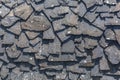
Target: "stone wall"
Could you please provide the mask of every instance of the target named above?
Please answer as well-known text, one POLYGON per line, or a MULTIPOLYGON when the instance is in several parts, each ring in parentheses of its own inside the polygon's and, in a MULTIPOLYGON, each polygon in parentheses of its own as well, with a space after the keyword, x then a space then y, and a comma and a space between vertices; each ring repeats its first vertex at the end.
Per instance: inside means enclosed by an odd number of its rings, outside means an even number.
POLYGON ((120 0, 0 0, 0 80, 120 80, 120 63, 119 65, 120 59, 120 0))

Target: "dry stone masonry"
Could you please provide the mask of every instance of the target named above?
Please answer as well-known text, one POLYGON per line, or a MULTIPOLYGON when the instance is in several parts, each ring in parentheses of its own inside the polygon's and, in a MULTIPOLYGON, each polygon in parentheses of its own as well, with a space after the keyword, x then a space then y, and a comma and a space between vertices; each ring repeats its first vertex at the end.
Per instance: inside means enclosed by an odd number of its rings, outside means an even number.
POLYGON ((0 80, 120 80, 120 0, 0 0, 0 80))

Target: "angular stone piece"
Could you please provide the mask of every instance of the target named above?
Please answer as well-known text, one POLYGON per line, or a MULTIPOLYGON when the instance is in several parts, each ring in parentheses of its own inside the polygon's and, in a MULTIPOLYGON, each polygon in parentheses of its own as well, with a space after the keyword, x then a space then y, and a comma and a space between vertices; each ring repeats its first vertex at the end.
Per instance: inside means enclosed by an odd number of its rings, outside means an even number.
POLYGON ((97 65, 95 66, 94 67, 91 71, 91 76, 97 77, 101 77, 103 75, 99 73, 99 66, 97 65))
POLYGON ((22 23, 21 26, 22 24, 22 29, 25 29, 35 31, 44 31, 50 28, 51 26, 51 24, 48 20, 44 15, 34 16, 36 15, 31 15, 31 16, 27 21, 22 23))
POLYGON ((37 50, 31 47, 30 47, 23 49, 23 52, 26 53, 36 53, 40 50, 37 50))
POLYGON ((13 46, 6 48, 6 51, 9 58, 18 58, 20 56, 21 52, 22 51, 17 50, 15 43, 13 46))
POLYGON ((113 77, 104 75, 101 79, 102 80, 117 80, 113 77))
POLYGON ((1 23, 5 28, 6 26, 6 28, 11 26, 20 19, 16 17, 15 17, 13 13, 13 10, 11 10, 9 14, 3 19, 2 18, 1 23))
POLYGON ((117 42, 120 44, 120 29, 114 29, 114 31, 116 35, 115 34, 117 42))
POLYGON ((93 6, 97 3, 96 0, 92 0, 88 1, 89 0, 84 0, 85 4, 86 4, 87 8, 89 8, 93 6))
POLYGON ((60 54, 61 52, 61 44, 57 37, 53 40, 55 41, 51 43, 49 43, 49 49, 48 53, 53 54, 60 54))
POLYGON ((12 69, 16 67, 17 66, 13 63, 9 63, 7 66, 8 69, 12 69))
POLYGON ((14 9, 14 15, 23 19, 24 20, 25 20, 30 16, 33 11, 32 7, 31 6, 26 4, 27 3, 24 3, 20 5, 14 9))
POLYGON ((74 65, 67 65, 66 69, 68 69, 66 70, 74 73, 82 74, 80 73, 85 73, 86 70, 84 68, 80 68, 79 65, 80 64, 76 64, 74 65))
POLYGON ((27 38, 25 34, 24 33, 20 33, 22 34, 20 35, 18 40, 16 44, 17 44, 18 47, 23 48, 30 46, 29 45, 29 43, 27 38))
POLYGON ((48 0, 44 2, 44 7, 47 8, 53 8, 60 5, 57 0, 54 0, 50 1, 52 0, 48 0))
POLYGON ((0 15, 2 18, 6 16, 10 11, 10 9, 6 7, 5 7, 3 4, 1 8, 0 6, 0 15))
POLYGON ((97 40, 90 38, 86 38, 88 37, 84 38, 84 46, 85 44, 84 48, 91 49, 92 49, 96 46, 98 45, 97 40))
POLYGON ((114 44, 113 46, 108 46, 105 50, 105 54, 108 56, 108 60, 113 64, 118 64, 120 61, 120 53, 119 55, 120 51, 114 44))
POLYGON ((51 29, 53 28, 49 28, 49 29, 43 32, 43 39, 52 40, 55 38, 55 35, 53 30, 51 29))
POLYGON ((108 46, 108 43, 103 36, 102 36, 100 40, 99 41, 100 46, 102 46, 104 48, 108 46))
POLYGON ((68 62, 66 61, 71 62, 75 62, 76 61, 76 57, 75 54, 63 54, 58 56, 54 56, 50 55, 48 58, 48 61, 55 62, 68 62))
POLYGON ((16 40, 14 35, 9 33, 5 33, 4 37, 3 38, 3 44, 13 44, 15 41, 16 40))
POLYGON ((106 29, 104 33, 106 40, 116 40, 116 37, 114 32, 110 29, 106 29))
POLYGON ((105 5, 104 5, 97 7, 96 12, 101 13, 106 13, 104 12, 108 13, 110 10, 109 6, 105 5))
POLYGON ((91 52, 93 53, 92 58, 92 59, 96 59, 102 57, 103 55, 103 48, 102 48, 99 46, 98 46, 91 52))
POLYGON ((20 22, 17 23, 8 29, 6 29, 12 33, 17 34, 15 35, 20 35, 21 31, 21 29, 20 22))
POLYGON ((69 74, 69 79, 72 80, 77 80, 79 76, 78 74, 73 73, 69 72, 68 76, 69 74))
POLYGON ((42 39, 38 37, 32 40, 30 40, 30 44, 33 46, 37 45, 37 43, 38 45, 41 40, 42 39))
POLYGON ((74 53, 75 47, 74 42, 71 40, 67 42, 62 45, 62 47, 61 52, 66 53, 74 53))
POLYGON ((79 16, 83 17, 85 14, 87 10, 86 9, 85 5, 81 2, 78 6, 76 10, 75 11, 79 16))
POLYGON ((9 69, 6 68, 6 66, 2 66, 0 74, 2 79, 6 78, 9 72, 9 69))
POLYGON ((115 7, 114 7, 109 11, 113 12, 117 12, 120 11, 120 3, 117 3, 115 7))
POLYGON ((103 32, 99 29, 89 24, 84 21, 80 22, 80 24, 79 22, 78 27, 82 34, 91 36, 96 37, 97 37, 101 36, 103 32))
POLYGON ((69 35, 81 35, 82 33, 79 28, 71 27, 69 28, 68 29, 66 34, 69 35))
POLYGON ((27 31, 25 32, 27 36, 30 40, 32 39, 34 39, 40 34, 38 32, 27 31))

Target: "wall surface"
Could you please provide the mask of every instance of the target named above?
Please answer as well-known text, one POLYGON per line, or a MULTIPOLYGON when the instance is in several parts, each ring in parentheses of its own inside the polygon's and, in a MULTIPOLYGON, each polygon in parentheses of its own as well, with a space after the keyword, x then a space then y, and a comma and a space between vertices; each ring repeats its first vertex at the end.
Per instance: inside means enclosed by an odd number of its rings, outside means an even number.
POLYGON ((120 22, 120 0, 0 0, 0 80, 120 80, 120 22))

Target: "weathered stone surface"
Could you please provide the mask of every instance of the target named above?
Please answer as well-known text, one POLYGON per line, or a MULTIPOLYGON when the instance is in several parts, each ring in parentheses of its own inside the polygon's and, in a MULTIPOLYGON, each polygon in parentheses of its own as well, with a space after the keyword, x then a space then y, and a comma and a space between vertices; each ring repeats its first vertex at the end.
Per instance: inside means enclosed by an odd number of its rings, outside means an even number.
POLYGON ((25 32, 27 36, 30 40, 32 39, 34 39, 40 34, 38 32, 27 31, 25 32))
POLYGON ((100 79, 103 80, 115 80, 115 78, 110 76, 104 76, 100 79))
POLYGON ((15 34, 16 35, 20 35, 21 31, 22 31, 21 28, 19 21, 18 23, 17 23, 10 28, 6 30, 10 31, 10 32, 15 34))
POLYGON ((113 64, 118 64, 120 61, 119 57, 120 55, 119 53, 120 51, 115 45, 113 46, 109 46, 105 49, 105 53, 108 57, 108 60, 113 64))
POLYGON ((79 76, 78 74, 73 73, 69 72, 69 79, 72 80, 77 80, 79 76))
POLYGON ((21 52, 22 51, 17 50, 15 43, 14 45, 9 48, 6 48, 6 51, 9 58, 18 58, 20 56, 21 52))
POLYGON ((100 37, 102 38, 99 40, 100 47, 101 46, 104 48, 108 46, 108 42, 106 41, 104 37, 100 37))
POLYGON ((10 70, 5 67, 7 66, 2 66, 0 74, 2 79, 5 79, 7 76, 9 71, 10 70))
POLYGON ((101 35, 102 35, 103 32, 99 29, 89 24, 84 21, 83 21, 79 23, 78 27, 81 32, 83 33, 81 34, 92 36, 97 37, 101 35))
POLYGON ((18 41, 16 43, 18 47, 23 48, 30 46, 29 45, 28 39, 27 38, 25 34, 26 33, 21 33, 21 35, 19 37, 18 41))
POLYGON ((104 52, 103 53, 103 48, 102 48, 99 46, 98 46, 91 52, 93 53, 92 58, 92 59, 96 59, 102 57, 104 52))
POLYGON ((62 45, 62 47, 61 51, 64 53, 74 53, 75 48, 74 44, 75 43, 71 40, 67 42, 62 45))
POLYGON ((104 33, 106 40, 116 40, 116 37, 114 32, 110 29, 106 29, 104 33))
POLYGON ((24 3, 20 5, 14 9, 14 15, 21 18, 25 20, 30 16, 33 11, 32 7, 28 5, 25 3, 24 3))
POLYGON ((101 77, 103 75, 99 73, 99 66, 97 64, 91 71, 91 76, 97 77, 101 77))
POLYGON ((54 0, 50 1, 52 0, 48 0, 44 2, 44 7, 47 8, 53 8, 59 6, 59 4, 57 0, 54 0))
POLYGON ((120 34, 120 29, 114 29, 114 31, 116 35, 115 34, 117 42, 120 44, 120 36, 119 32, 120 34))
POLYGON ((43 32, 43 39, 52 40, 55 38, 55 35, 52 29, 53 28, 49 28, 49 29, 43 32))
POLYGON ((0 15, 2 18, 6 16, 10 11, 11 10, 3 5, 4 6, 0 7, 0 15))
POLYGON ((90 0, 92 1, 84 0, 85 4, 86 4, 87 8, 89 8, 93 6, 97 3, 96 0, 90 0))
POLYGON ((16 40, 14 35, 9 33, 5 33, 4 37, 2 38, 4 39, 3 44, 13 44, 16 40))
POLYGON ((1 20, 1 24, 5 27, 9 27, 13 25, 15 22, 19 20, 19 18, 15 17, 13 13, 13 10, 11 11, 10 12, 5 18, 1 20))
POLYGON ((50 22, 48 20, 44 15, 40 15, 38 16, 32 15, 28 20, 27 22, 24 22, 20 25, 22 25, 22 29, 24 29, 36 31, 44 31, 50 28, 51 26, 50 22))

